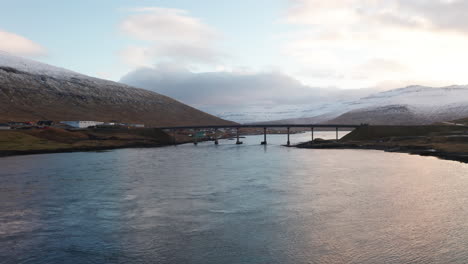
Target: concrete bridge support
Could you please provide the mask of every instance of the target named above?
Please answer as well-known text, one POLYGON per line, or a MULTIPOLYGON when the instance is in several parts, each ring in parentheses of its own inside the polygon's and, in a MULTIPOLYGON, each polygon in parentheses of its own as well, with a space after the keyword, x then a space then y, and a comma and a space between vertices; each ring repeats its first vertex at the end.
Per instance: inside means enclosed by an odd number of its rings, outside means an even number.
POLYGON ((177 145, 176 136, 176 129, 174 129, 172 130, 173 138, 173 144, 176 145, 177 145))
POLYGON ((287 127, 287 146, 290 146, 290 127, 287 127))
POLYGON ((236 128, 236 143, 237 145, 242 144, 242 143, 239 138, 239 128, 236 128))
POLYGON ((267 143, 266 135, 267 133, 267 129, 268 128, 264 127, 264 141, 260 143, 263 145, 266 145, 267 143))
POLYGON ((218 132, 217 134, 218 129, 215 129, 214 138, 215 136, 215 142, 214 140, 215 145, 218 145, 219 144, 218 139, 218 134, 217 136, 218 132))
POLYGON ((336 127, 336 141, 340 140, 339 139, 339 135, 338 134, 339 129, 340 128, 336 127))
POLYGON ((313 144, 314 138, 314 127, 311 127, 311 141, 313 144))
POLYGON ((194 142, 193 141, 194 145, 198 145, 198 130, 194 130, 193 138, 194 142))

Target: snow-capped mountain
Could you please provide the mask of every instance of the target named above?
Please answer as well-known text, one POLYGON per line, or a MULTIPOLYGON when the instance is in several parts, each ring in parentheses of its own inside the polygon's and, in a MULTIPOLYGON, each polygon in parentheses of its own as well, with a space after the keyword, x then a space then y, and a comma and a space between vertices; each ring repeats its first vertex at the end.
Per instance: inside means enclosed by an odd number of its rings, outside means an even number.
POLYGON ((461 86, 451 86, 438 88, 419 86, 412 86, 381 92, 374 92, 360 98, 340 99, 329 98, 320 103, 296 105, 262 106, 253 106, 222 112, 217 112, 213 109, 206 108, 204 110, 215 114, 220 117, 244 123, 270 122, 279 123, 318 123, 333 122, 387 124, 428 124, 468 117, 468 85, 461 86))
POLYGON ((225 106, 221 112, 217 106, 212 107, 202 106, 198 107, 204 111, 205 111, 213 114, 221 118, 241 123, 253 123, 286 120, 296 122, 296 119, 303 118, 309 118, 313 117, 314 122, 320 122, 328 120, 337 116, 341 113, 346 112, 348 101, 342 99, 340 100, 330 97, 320 102, 316 102, 309 104, 285 105, 258 105, 240 106, 230 109, 225 106))
POLYGON ((316 115, 305 116, 286 120, 281 120, 278 122, 309 123, 359 123, 382 124, 428 124, 462 118, 468 116, 468 86, 454 86, 436 88, 420 86, 413 86, 376 93, 359 99, 345 102, 339 101, 321 106, 309 108, 310 112, 316 115))
POLYGON ((87 76, 71 71, 1 52, 0 57, 0 122, 15 121, 52 120, 58 121, 69 120, 87 120, 108 121, 115 120, 131 123, 143 123, 149 126, 219 124, 228 124, 232 123, 200 111, 163 95, 153 92, 110 81, 87 76))

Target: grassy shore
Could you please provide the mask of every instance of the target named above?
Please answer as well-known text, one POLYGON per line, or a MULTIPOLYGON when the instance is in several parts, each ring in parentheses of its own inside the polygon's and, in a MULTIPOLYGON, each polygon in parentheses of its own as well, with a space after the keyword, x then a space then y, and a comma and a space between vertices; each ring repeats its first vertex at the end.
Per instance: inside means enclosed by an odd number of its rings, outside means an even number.
POLYGON ((44 129, 12 130, 6 130, 0 131, 0 156, 64 152, 87 151, 113 149, 131 147, 157 147, 172 144, 174 139, 159 129, 151 129, 147 128, 143 129, 92 129, 72 131, 56 128, 48 128, 44 129))
POLYGON ((313 142, 303 143, 295 146, 301 148, 337 148, 360 149, 375 149, 393 152, 401 152, 429 156, 433 156, 445 159, 468 162, 468 127, 443 125, 436 125, 432 126, 367 126, 358 128, 342 138, 338 141, 324 140, 317 140, 313 142))

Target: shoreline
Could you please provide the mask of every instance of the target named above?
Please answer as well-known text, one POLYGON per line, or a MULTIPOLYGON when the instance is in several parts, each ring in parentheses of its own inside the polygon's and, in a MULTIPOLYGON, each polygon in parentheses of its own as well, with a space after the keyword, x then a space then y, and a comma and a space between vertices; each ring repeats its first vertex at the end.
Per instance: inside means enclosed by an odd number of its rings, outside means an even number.
MULTIPOLYGON (((114 145, 78 146, 74 146, 59 148, 30 149, 22 150, 0 150, 0 158, 16 156, 32 155, 47 154, 64 153, 85 152, 91 152, 108 151, 120 149, 135 148, 159 148, 163 147, 176 146, 184 144, 192 144, 195 142, 192 140, 185 139, 181 140, 178 140, 174 143, 173 141, 161 143, 162 142, 125 142, 124 144, 114 145)), ((212 139, 206 138, 202 138, 197 140, 198 143, 202 142, 215 141, 212 139)), ((235 140, 235 138, 229 137, 222 137, 218 139, 230 139, 235 140)), ((240 138, 245 138, 245 136, 241 136, 240 138)), ((105 142, 105 140, 101 140, 101 142, 105 142)), ((182 137, 179 134, 178 137, 182 137)))
POLYGON ((164 132, 158 129, 91 129, 76 131, 57 128, 49 128, 45 129, 15 130, 0 131, 0 157, 41 154, 80 152, 102 151, 126 148, 145 148, 160 147, 177 144, 185 143, 187 139, 182 137, 176 141, 164 132))
POLYGON ((429 146, 411 145, 387 145, 363 142, 355 143, 350 142, 344 143, 333 141, 334 142, 315 143, 311 144, 310 142, 298 144, 290 147, 302 148, 315 149, 349 149, 372 150, 379 150, 387 152, 391 152, 404 153, 413 155, 428 156, 436 157, 440 159, 456 161, 464 163, 468 163, 468 152, 454 152, 444 151, 438 150, 429 146))
MULTIPOLYGON (((118 146, 98 146, 76 147, 67 148, 49 149, 45 149, 23 150, 0 150, 0 158, 6 157, 17 156, 31 155, 42 154, 68 153, 79 152, 90 152, 107 151, 119 149, 132 148, 156 148, 174 145, 175 144, 152 144, 150 143, 146 144, 142 144, 133 144, 118 146)), ((178 144, 182 144, 184 143, 176 143, 178 144)))

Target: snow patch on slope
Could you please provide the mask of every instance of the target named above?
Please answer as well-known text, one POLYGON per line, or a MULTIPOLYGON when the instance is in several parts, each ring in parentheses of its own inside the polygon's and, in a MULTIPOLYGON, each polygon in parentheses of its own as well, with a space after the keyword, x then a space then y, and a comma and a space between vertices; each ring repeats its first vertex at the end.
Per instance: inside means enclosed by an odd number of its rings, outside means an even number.
POLYGON ((0 66, 14 68, 21 71, 33 74, 40 75, 45 75, 50 76, 56 78, 67 78, 78 77, 82 78, 86 76, 63 68, 57 67, 43 63, 16 56, 6 52, 0 51, 0 66))
POLYGON ((356 100, 350 100, 346 101, 340 100, 325 102, 321 104, 295 106, 295 111, 284 112, 276 115, 276 119, 270 114, 270 119, 264 119, 259 115, 252 116, 250 112, 244 114, 250 118, 255 120, 253 122, 268 120, 280 120, 282 122, 287 121, 291 123, 311 123, 324 122, 338 117, 346 113, 351 113, 355 115, 358 113, 373 113, 377 115, 384 115, 386 111, 390 111, 396 107, 401 107, 408 110, 411 114, 418 118, 424 123, 429 123, 456 119, 468 116, 468 86, 464 85, 456 86, 452 86, 436 88, 420 86, 412 86, 371 94, 356 100))

